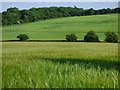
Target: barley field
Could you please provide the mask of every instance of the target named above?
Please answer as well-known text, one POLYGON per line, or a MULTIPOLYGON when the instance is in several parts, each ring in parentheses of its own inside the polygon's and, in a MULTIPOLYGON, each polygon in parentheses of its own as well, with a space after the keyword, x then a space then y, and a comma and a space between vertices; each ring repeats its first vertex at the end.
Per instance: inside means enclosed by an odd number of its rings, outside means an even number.
POLYGON ((24 42, 3 42, 2 45, 2 75, 2 87, 5 88, 120 88, 118 81, 118 77, 120 70, 120 66, 119 68, 120 63, 118 60, 118 44, 116 43, 95 43, 75 42, 24 42))

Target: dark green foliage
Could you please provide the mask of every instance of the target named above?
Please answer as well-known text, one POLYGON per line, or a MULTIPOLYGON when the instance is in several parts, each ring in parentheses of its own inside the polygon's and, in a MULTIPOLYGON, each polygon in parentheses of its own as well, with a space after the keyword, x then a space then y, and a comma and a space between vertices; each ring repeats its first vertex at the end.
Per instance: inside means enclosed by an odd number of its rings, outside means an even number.
POLYGON ((71 42, 75 42, 77 40, 77 36, 74 34, 70 34, 66 35, 66 40, 71 42))
POLYGON ((84 37, 84 41, 87 42, 99 42, 99 38, 95 32, 93 31, 89 31, 84 37))
POLYGON ((7 22, 8 25, 17 24, 17 21, 21 20, 20 19, 19 14, 20 16, 20 12, 18 8, 14 7, 15 8, 11 8, 7 9, 6 16, 6 18, 4 14, 3 16, 3 19, 7 19, 8 23, 7 22))
POLYGON ((106 36, 105 39, 106 42, 118 42, 118 37, 116 33, 114 32, 106 32, 105 35, 106 36))
POLYGON ((5 25, 19 24, 18 22, 22 23, 29 22, 35 22, 35 21, 48 19, 55 18, 63 17, 76 16, 82 16, 91 15, 106 14, 116 13, 120 13, 120 8, 111 9, 109 8, 105 9, 95 10, 92 8, 91 8, 87 10, 82 9, 84 8, 79 8, 75 6, 73 7, 53 7, 45 8, 47 7, 39 8, 32 8, 28 10, 19 10, 19 9, 15 7, 11 8, 8 8, 7 11, 2 12, 2 24, 5 25))
POLYGON ((28 35, 24 34, 20 34, 16 37, 19 38, 20 41, 25 41, 29 39, 28 35))
POLYGON ((84 15, 95 15, 95 11, 91 8, 91 9, 85 11, 84 15))

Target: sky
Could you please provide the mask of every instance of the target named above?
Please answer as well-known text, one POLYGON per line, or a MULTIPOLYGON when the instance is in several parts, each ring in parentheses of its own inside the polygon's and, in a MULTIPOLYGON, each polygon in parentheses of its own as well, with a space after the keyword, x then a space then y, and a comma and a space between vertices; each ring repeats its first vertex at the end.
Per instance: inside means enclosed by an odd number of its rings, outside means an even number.
POLYGON ((119 2, 119 0, 0 0, 3 2, 119 2))
POLYGON ((8 7, 9 8, 12 7, 16 7, 20 9, 21 10, 25 9, 29 9, 33 7, 37 7, 35 8, 42 7, 46 7, 55 6, 59 7, 62 6, 66 7, 71 6, 69 7, 78 6, 76 7, 87 9, 92 8, 96 9, 109 8, 114 8, 118 7, 118 2, 2 2, 2 9, 1 7, 0 12, 6 11, 8 7))

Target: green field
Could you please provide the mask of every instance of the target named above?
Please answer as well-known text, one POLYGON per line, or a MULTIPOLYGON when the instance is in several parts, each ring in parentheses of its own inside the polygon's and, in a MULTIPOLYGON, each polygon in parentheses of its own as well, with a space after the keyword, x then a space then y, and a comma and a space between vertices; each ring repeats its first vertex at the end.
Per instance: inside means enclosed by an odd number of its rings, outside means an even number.
POLYGON ((22 24, 18 25, 6 26, 3 27, 2 36, 3 34, 2 39, 5 40, 14 40, 18 39, 15 37, 19 34, 24 34, 22 33, 29 35, 30 39, 33 40, 51 40, 49 39, 56 40, 65 39, 65 35, 67 34, 74 33, 77 35, 78 39, 83 39, 84 36, 87 32, 92 30, 93 31, 97 32, 100 38, 100 40, 104 40, 105 36, 104 37, 104 32, 109 31, 113 31, 117 33, 118 31, 118 16, 117 14, 113 14, 111 15, 103 15, 87 16, 69 17, 57 19, 53 19, 42 21, 35 22, 31 23, 22 24))
POLYGON ((116 43, 93 43, 71 42, 73 43, 67 42, 5 42, 1 45, 3 45, 2 60, 2 87, 5 88, 23 88, 27 87, 27 88, 31 87, 32 88, 99 88, 116 88, 120 87, 118 84, 118 74, 120 70, 118 59, 118 44, 116 43))
MULTIPOLYGON (((5 88, 120 88, 120 85, 118 80, 120 71, 120 63, 118 60, 118 43, 103 43, 99 42, 99 43, 76 42, 2 42, 2 87, 5 88)), ((104 33, 108 31, 113 31, 118 33, 118 14, 112 14, 110 15, 98 15, 88 16, 70 17, 40 21, 31 23, 26 23, 17 25, 7 26, 3 26, 2 31, 2 40, 17 40, 16 36, 19 34, 27 34, 30 38, 30 40, 64 40, 66 34, 74 33, 78 36, 78 40, 82 40, 85 34, 89 31, 95 31, 98 35, 101 41, 105 39, 104 33)))

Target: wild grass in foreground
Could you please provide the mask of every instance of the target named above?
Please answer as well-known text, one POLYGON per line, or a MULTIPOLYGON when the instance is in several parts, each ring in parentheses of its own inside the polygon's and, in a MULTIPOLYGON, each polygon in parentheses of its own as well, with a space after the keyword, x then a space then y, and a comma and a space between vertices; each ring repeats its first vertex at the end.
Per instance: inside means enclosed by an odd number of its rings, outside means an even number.
POLYGON ((118 84, 118 74, 120 70, 119 66, 120 64, 118 61, 118 45, 115 43, 84 43, 80 42, 82 43, 56 42, 43 42, 45 43, 39 42, 13 42, 15 43, 9 42, 4 42, 3 44, 2 61, 3 65, 2 69, 3 82, 2 87, 5 88, 57 88, 116 88, 120 87, 118 84))

